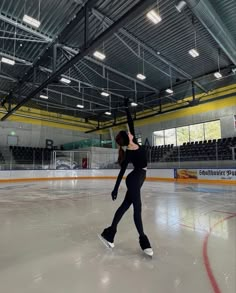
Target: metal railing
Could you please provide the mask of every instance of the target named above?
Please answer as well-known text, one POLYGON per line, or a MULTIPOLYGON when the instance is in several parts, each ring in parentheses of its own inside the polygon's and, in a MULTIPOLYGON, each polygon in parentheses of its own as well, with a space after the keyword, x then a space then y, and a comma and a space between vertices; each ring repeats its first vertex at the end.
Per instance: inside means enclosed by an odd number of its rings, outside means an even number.
MULTIPOLYGON (((85 169, 108 169, 119 168, 117 161, 117 150, 106 149, 98 151, 94 150, 86 151, 58 151, 60 150, 51 151, 47 149, 31 148, 20 148, 18 149, 0 148, 0 170, 62 170, 85 169)), ((216 144, 206 145, 200 146, 202 145, 193 144, 176 147, 172 145, 155 147, 146 147, 147 159, 149 168, 164 168, 193 167, 217 167, 235 167, 236 153, 236 146, 226 146, 220 145, 216 144)))

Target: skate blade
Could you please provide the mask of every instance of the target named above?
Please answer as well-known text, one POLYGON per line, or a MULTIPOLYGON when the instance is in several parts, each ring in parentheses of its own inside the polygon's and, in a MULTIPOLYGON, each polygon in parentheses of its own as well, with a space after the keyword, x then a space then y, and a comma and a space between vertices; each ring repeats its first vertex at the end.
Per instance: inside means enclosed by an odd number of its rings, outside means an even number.
POLYGON ((150 249, 145 249, 143 250, 146 255, 152 258, 153 254, 154 254, 152 249, 148 248, 150 249))
POLYGON ((114 244, 109 242, 105 239, 99 234, 98 235, 97 233, 98 237, 105 246, 110 249, 114 248, 114 244))

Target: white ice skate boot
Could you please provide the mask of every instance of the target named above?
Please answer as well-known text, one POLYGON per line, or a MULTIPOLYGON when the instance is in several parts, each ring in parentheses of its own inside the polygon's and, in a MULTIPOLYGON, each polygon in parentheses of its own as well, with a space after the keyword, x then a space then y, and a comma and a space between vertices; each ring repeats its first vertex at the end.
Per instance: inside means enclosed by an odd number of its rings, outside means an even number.
POLYGON ((147 236, 145 235, 139 237, 139 242, 141 247, 145 254, 146 254, 151 257, 152 257, 154 253, 153 254, 153 249, 152 249, 149 241, 147 236))

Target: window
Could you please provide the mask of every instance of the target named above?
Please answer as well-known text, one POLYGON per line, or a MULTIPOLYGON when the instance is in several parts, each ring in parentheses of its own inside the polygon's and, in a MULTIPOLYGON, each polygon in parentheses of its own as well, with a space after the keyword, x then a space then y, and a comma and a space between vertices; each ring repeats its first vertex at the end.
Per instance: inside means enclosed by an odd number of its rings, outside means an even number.
POLYGON ((181 145, 185 142, 189 142, 189 126, 185 126, 183 127, 179 127, 176 129, 177 137, 177 145, 181 145))
POLYGON ((215 139, 221 138, 221 133, 220 120, 216 120, 218 121, 213 121, 204 123, 205 138, 206 140, 215 139))
POLYGON ((164 138, 165 145, 171 144, 176 145, 176 129, 174 128, 172 129, 168 129, 164 131, 164 137, 165 139, 164 138))
POLYGON ((164 131, 162 130, 160 131, 155 131, 153 134, 153 140, 154 138, 153 144, 154 146, 163 145, 164 145, 164 131))
POLYGON ((198 141, 204 141, 204 134, 203 123, 199 124, 190 125, 190 140, 191 142, 198 141))
POLYGON ((214 121, 197 124, 175 128, 158 131, 153 132, 153 144, 154 146, 159 145, 169 145, 167 144, 181 145, 186 142, 204 141, 205 140, 216 139, 221 138, 221 133, 220 120, 216 120, 218 121, 214 121))

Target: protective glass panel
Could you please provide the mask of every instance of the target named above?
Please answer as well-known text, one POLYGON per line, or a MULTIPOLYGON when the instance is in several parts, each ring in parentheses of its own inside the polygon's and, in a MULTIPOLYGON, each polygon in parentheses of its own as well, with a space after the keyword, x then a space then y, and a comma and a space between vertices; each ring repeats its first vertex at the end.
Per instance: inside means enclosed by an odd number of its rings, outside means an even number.
POLYGON ((183 126, 185 127, 180 127, 176 128, 177 140, 177 145, 181 145, 185 142, 189 142, 189 126, 183 126))
POLYGON ((191 142, 198 141, 204 141, 204 133, 203 124, 201 123, 202 124, 198 124, 190 125, 190 140, 191 142))
POLYGON ((160 131, 156 131, 153 133, 154 141, 154 146, 163 145, 164 145, 164 131, 162 130, 160 131))
POLYGON ((216 120, 218 121, 213 121, 204 123, 205 137, 206 140, 214 139, 218 139, 221 138, 221 131, 220 120, 216 120))
POLYGON ((168 129, 164 131, 165 135, 165 145, 171 144, 176 145, 176 129, 174 128, 172 129, 168 129))

